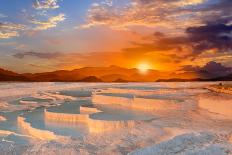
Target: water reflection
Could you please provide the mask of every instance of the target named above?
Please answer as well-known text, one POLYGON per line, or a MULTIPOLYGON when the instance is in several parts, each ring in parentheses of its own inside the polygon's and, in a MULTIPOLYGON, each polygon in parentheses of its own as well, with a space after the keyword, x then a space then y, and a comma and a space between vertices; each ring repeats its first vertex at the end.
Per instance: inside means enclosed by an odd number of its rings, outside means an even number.
POLYGON ((232 119, 232 97, 228 95, 224 94, 219 94, 215 95, 211 94, 202 94, 204 95, 200 95, 199 100, 199 104, 198 102, 199 107, 207 110, 211 112, 220 114, 232 119))

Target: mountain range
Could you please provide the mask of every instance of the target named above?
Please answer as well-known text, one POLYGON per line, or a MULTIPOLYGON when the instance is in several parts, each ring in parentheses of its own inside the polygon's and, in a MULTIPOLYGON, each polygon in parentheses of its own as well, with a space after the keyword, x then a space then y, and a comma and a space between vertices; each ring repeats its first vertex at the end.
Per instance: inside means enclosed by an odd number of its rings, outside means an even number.
POLYGON ((165 72, 154 70, 150 70, 145 74, 141 73, 138 69, 135 68, 129 69, 116 66, 110 66, 108 67, 86 67, 69 71, 67 70, 60 70, 51 72, 37 73, 25 73, 21 74, 6 70, 0 68, 0 81, 7 81, 30 82, 152 82, 159 81, 157 82, 188 81, 222 81, 220 80, 227 81, 232 80, 232 73, 224 75, 219 75, 211 73, 207 71, 196 72, 192 71, 170 72, 165 72))

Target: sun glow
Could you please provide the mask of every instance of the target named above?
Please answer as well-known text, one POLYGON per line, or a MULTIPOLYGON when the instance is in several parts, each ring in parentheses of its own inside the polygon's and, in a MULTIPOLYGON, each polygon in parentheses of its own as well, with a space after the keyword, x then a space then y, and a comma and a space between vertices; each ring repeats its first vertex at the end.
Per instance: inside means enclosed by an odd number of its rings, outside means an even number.
POLYGON ((147 63, 140 63, 140 65, 139 63, 137 67, 141 73, 147 73, 150 68, 151 70, 151 66, 147 63))

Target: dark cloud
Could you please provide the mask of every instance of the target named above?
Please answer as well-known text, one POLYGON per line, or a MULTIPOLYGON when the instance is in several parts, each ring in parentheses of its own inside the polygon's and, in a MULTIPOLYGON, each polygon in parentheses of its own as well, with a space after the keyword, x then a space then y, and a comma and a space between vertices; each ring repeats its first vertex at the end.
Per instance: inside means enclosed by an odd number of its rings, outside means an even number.
POLYGON ((166 37, 163 33, 159 33, 157 32, 153 35, 155 36, 154 41, 153 43, 149 43, 145 44, 134 43, 135 47, 129 48, 125 48, 124 51, 129 52, 134 52, 138 51, 145 52, 162 51, 176 50, 181 51, 182 49, 182 45, 184 45, 189 42, 187 37, 166 37))
POLYGON ((220 52, 222 52, 227 51, 232 49, 232 37, 230 33, 232 32, 232 25, 227 25, 224 23, 218 23, 214 24, 210 23, 210 24, 204 26, 196 27, 191 27, 186 30, 187 35, 188 33, 189 44, 191 44, 194 51, 194 52, 199 53, 206 51, 204 50, 216 49, 220 52))
POLYGON ((17 58, 22 59, 27 56, 35 57, 43 59, 54 59, 62 56, 64 54, 62 54, 58 52, 49 53, 45 53, 39 52, 30 51, 28 52, 21 52, 20 54, 20 52, 13 55, 13 56, 17 58))
POLYGON ((231 67, 227 67, 223 65, 220 63, 213 61, 211 61, 209 62, 203 66, 202 67, 198 66, 190 66, 192 65, 183 66, 183 69, 182 67, 181 71, 194 72, 199 74, 206 73, 204 74, 208 74, 212 77, 218 77, 227 75, 232 73, 232 69, 231 67))
POLYGON ((156 32, 155 31, 154 36, 160 38, 165 36, 165 34, 160 32, 156 32))
POLYGON ((171 54, 174 52, 179 55, 182 53, 187 53, 182 55, 185 56, 189 56, 194 57, 208 50, 214 50, 217 52, 230 52, 232 49, 232 25, 224 21, 221 23, 218 21, 214 23, 208 23, 203 26, 191 27, 187 28, 185 34, 185 35, 177 37, 168 37, 168 35, 163 35, 165 34, 157 32, 154 34, 154 38, 153 43, 143 44, 135 44, 134 43, 135 47, 124 49, 125 52, 151 52, 162 51, 166 53, 169 51, 173 52, 171 54))
POLYGON ((212 13, 208 15, 209 18, 204 20, 208 20, 212 21, 212 19, 217 20, 217 18, 221 18, 223 14, 224 15, 230 15, 230 14, 232 11, 232 1, 230 0, 220 0, 212 2, 209 1, 208 5, 197 9, 197 11, 200 11, 204 13, 208 11, 209 11, 212 13), (216 14, 211 12, 214 12, 213 11, 218 13, 216 14))
MULTIPOLYGON (((218 1, 205 1, 199 5, 190 7, 186 7, 182 8, 182 11, 186 11, 185 14, 191 13, 191 18, 189 17, 186 21, 192 21, 189 19, 194 18, 195 23, 197 21, 198 24, 191 23, 186 25, 182 23, 185 30, 183 35, 176 36, 172 36, 167 33, 155 32, 154 37, 151 43, 134 44, 134 47, 124 49, 124 52, 137 53, 163 52, 165 54, 175 55, 181 59, 186 58, 190 58, 190 60, 194 60, 198 55, 207 51, 212 50, 219 53, 226 52, 230 53, 232 50, 232 2, 231 0, 222 0, 218 1)), ((142 4, 148 4, 155 2, 151 0, 138 0, 136 1, 142 4)), ((180 13, 180 9, 174 9, 175 13, 180 13)), ((171 1, 164 1, 173 3, 176 2, 181 2, 177 0, 171 1)), ((175 28, 175 21, 173 18, 173 25, 169 26, 175 28)), ((167 13, 169 15, 173 13, 167 13)), ((167 10, 163 10, 164 12, 167 10)))
POLYGON ((202 69, 208 72, 231 72, 232 68, 224 66, 220 63, 214 62, 215 61, 211 61, 207 63, 202 69))

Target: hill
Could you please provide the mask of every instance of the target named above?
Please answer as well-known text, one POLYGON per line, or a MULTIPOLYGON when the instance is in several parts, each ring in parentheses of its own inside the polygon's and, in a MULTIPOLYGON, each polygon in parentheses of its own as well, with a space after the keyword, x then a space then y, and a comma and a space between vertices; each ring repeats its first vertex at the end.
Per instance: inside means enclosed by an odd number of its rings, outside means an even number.
POLYGON ((51 72, 37 73, 29 73, 21 74, 6 70, 0 68, 0 81, 19 81, 26 82, 24 81, 33 82, 156 82, 154 81, 161 82, 177 82, 198 81, 228 81, 232 80, 232 74, 217 77, 214 75, 204 72, 196 74, 193 72, 185 72, 177 73, 167 72, 163 72, 155 70, 150 70, 145 74, 140 73, 138 69, 133 68, 129 69, 116 66, 110 66, 108 67, 86 67, 69 71, 67 70, 60 70, 51 72))

